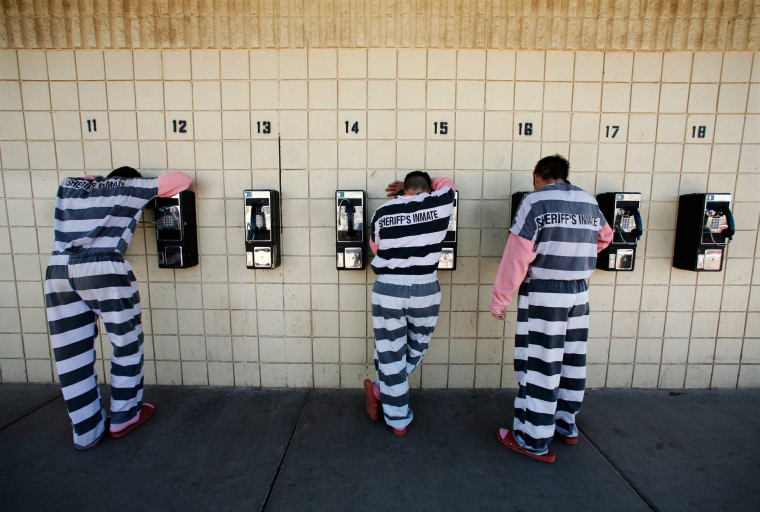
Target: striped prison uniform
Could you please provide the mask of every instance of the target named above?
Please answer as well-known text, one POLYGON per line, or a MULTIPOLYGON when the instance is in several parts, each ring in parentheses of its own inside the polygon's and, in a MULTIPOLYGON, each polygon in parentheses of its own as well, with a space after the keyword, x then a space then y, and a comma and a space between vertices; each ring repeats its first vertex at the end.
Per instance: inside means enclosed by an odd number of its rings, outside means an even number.
MULTIPOLYGON (((555 182, 525 196, 516 213, 508 245, 514 242, 519 247, 523 241, 532 244, 531 260, 519 288, 517 322, 515 333, 514 366, 518 387, 514 405, 513 429, 517 440, 523 447, 537 454, 546 453, 555 432, 571 437, 578 436, 575 420, 584 398, 586 374, 586 356, 589 320, 588 279, 595 269, 597 252, 609 243, 612 233, 594 197, 567 182, 555 182)), ((498 296, 498 282, 493 295, 498 296)))
POLYGON ((372 290, 372 311, 375 340, 374 360, 385 422, 395 429, 405 428, 413 420, 413 413, 409 405, 409 376, 420 364, 427 350, 437 322, 441 299, 441 292, 437 277, 437 270, 443 241, 447 231, 455 197, 452 180, 446 178, 433 179, 433 192, 394 198, 380 206, 372 216, 370 242, 377 252, 370 265, 378 276, 372 290))
POLYGON ((73 439, 76 447, 88 447, 100 439, 106 429, 106 413, 102 406, 95 368, 95 339, 98 333, 97 316, 101 317, 113 348, 110 377, 112 429, 133 419, 140 412, 143 390, 143 336, 140 301, 137 280, 124 256, 146 204, 158 194, 158 178, 98 178, 67 178, 60 185, 57 195, 54 225, 54 248, 45 276, 46 309, 53 351, 62 392, 73 428, 73 439))

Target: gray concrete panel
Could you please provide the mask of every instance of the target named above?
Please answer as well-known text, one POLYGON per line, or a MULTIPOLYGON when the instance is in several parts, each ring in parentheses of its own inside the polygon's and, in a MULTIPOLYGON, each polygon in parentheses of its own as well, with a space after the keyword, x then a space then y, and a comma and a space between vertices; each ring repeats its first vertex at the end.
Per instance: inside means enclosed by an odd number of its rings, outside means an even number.
POLYGON ((158 406, 155 417, 122 439, 106 438, 99 447, 81 453, 72 447, 69 422, 57 386, 1 385, 0 390, 0 508, 3 512, 79 510, 189 511, 392 510, 440 511, 445 510, 679 511, 756 510, 760 495, 756 482, 760 477, 760 390, 679 392, 626 390, 590 390, 579 418, 581 439, 575 447, 552 442, 558 461, 550 466, 509 451, 494 438, 497 428, 511 425, 513 390, 411 390, 415 419, 405 437, 397 437, 381 422, 373 423, 365 416, 363 390, 264 390, 245 388, 147 387, 146 400, 158 406))
POLYGON ((586 442, 572 447, 553 443, 559 459, 551 466, 510 451, 496 440, 495 433, 500 426, 511 425, 513 393, 498 391, 411 391, 411 403, 416 416, 405 437, 397 437, 380 421, 373 424, 364 411, 363 392, 315 391, 309 398, 266 511, 319 510, 357 510, 372 511, 395 510, 437 511, 540 510, 560 509, 565 511, 614 510, 650 510, 621 476, 614 472, 591 444, 586 442))
POLYGON ((45 384, 2 384, 0 387, 0 430, 5 428, 24 417, 43 405, 55 400, 61 397, 60 387, 57 385, 45 384))
POLYGON ((298 391, 270 391, 230 388, 173 388, 151 387, 146 389, 145 400, 156 405, 156 413, 151 419, 122 439, 106 438, 95 450, 75 451, 71 442, 71 432, 62 399, 47 405, 0 432, 0 451, 3 461, 0 465, 0 479, 4 488, 0 495, 0 511, 120 510, 143 511, 259 510, 265 501, 306 395, 298 391))
POLYGON ((583 432, 656 510, 755 511, 760 505, 760 394, 757 390, 706 391, 702 390, 677 391, 601 390, 588 393, 579 422, 583 432))

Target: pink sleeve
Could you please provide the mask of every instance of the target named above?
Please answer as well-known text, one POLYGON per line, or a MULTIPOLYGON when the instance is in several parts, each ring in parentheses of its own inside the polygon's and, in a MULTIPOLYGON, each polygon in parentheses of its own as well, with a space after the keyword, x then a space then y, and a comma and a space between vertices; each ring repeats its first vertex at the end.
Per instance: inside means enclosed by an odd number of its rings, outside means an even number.
POLYGON ((613 232, 609 224, 605 224, 603 228, 599 230, 598 234, 597 249, 597 253, 601 252, 604 249, 610 244, 613 238, 613 232))
POLYGON ((192 177, 189 175, 180 171, 173 170, 158 177, 158 197, 170 197, 178 193, 187 189, 192 182, 192 177))
POLYGON ((456 189, 453 181, 451 178, 443 177, 433 178, 431 180, 432 190, 440 190, 441 188, 448 187, 455 191, 456 189))
POLYGON ((493 297, 489 309, 494 315, 503 315, 511 302, 514 291, 518 289, 527 274, 529 265, 536 257, 533 242, 514 234, 510 233, 499 267, 492 290, 493 297))

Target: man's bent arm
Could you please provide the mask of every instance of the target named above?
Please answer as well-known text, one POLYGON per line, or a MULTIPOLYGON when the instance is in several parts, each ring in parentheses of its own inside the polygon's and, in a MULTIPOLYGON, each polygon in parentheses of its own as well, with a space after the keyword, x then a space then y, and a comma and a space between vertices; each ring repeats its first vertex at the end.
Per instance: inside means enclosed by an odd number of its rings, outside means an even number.
POLYGON ((170 197, 188 188, 192 182, 192 177, 184 172, 174 170, 158 177, 158 197, 170 197))
POLYGON ((609 224, 605 224, 603 228, 599 230, 598 234, 597 249, 597 253, 598 253, 605 249, 611 242, 613 238, 613 232, 609 224))
POLYGON ((446 187, 450 188, 456 192, 456 188, 452 179, 447 177, 440 177, 438 178, 431 178, 431 185, 433 190, 439 190, 446 187))
POLYGON ((517 235, 510 233, 499 267, 492 290, 493 297, 489 309, 494 317, 504 319, 507 307, 511 302, 514 291, 518 289, 527 274, 529 265, 536 257, 533 242, 517 235))

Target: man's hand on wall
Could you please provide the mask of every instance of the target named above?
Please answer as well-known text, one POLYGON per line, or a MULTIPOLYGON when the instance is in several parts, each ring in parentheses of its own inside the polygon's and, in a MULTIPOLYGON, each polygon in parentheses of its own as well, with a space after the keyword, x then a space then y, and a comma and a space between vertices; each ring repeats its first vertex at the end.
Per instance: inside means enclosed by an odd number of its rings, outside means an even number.
POLYGON ((385 190, 387 194, 387 197, 395 197, 401 193, 403 193, 404 185, 402 181, 397 180, 389 184, 385 190))

